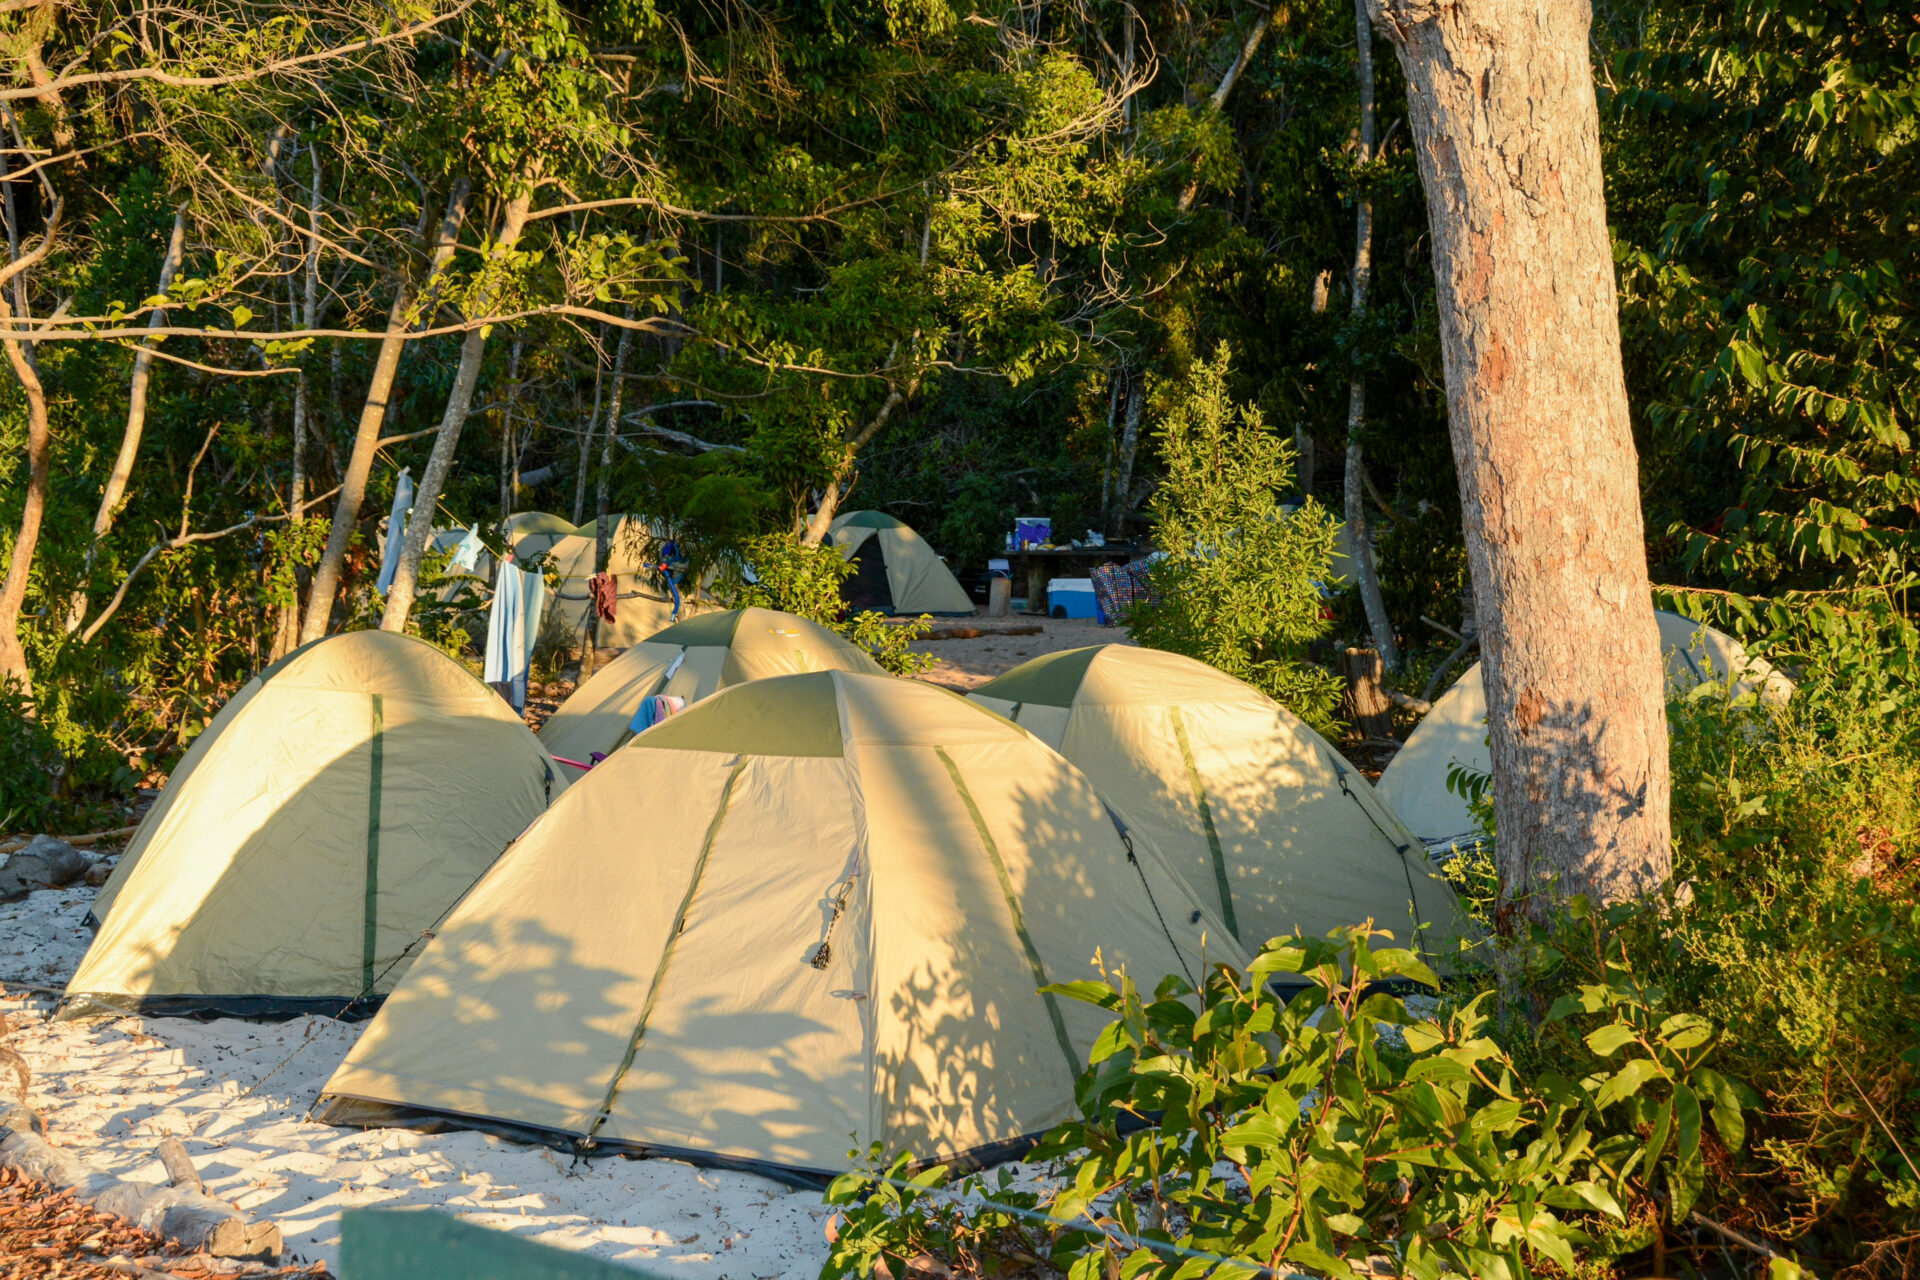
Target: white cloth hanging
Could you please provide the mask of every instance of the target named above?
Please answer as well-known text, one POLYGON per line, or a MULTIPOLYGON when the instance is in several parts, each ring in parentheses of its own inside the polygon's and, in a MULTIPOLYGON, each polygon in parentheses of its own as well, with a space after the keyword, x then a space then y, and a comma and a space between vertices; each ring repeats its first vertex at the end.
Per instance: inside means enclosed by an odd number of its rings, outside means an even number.
POLYGON ((415 487, 410 475, 410 468, 403 468, 397 482, 382 550, 380 569, 376 585, 378 590, 383 594, 389 591, 398 566, 409 513, 414 503, 415 487))
POLYGON ((455 547, 446 569, 446 573, 472 573, 477 565, 478 557, 484 548, 475 526, 468 529, 455 547))

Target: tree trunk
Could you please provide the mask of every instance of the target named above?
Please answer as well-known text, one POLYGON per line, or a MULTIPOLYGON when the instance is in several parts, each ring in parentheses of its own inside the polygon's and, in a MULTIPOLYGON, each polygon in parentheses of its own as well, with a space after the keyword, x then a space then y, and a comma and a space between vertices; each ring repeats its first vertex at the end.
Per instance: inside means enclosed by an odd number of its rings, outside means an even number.
MULTIPOLYGON (((33 361, 19 340, 7 337, 4 349, 26 396, 28 411, 28 479, 21 518, 4 581, 0 579, 0 690, 16 680, 22 694, 31 694, 31 672, 18 634, 18 621, 36 548, 49 485, 51 436, 45 392, 33 361)), ((0 324, 10 328, 14 310, 0 297, 0 324)))
MULTIPOLYGON (((44 513, 50 480, 51 433, 46 398, 32 346, 10 336, 1 345, 22 386, 28 408, 27 441, 28 475, 20 523, 4 577, 0 582, 0 690, 17 681, 21 693, 31 697, 31 673, 19 635, 19 621, 44 513)), ((21 251, 18 216, 12 183, 5 180, 8 168, 4 153, 0 150, 0 192, 4 193, 4 218, 10 258, 0 277, 11 289, 16 305, 10 306, 0 297, 0 326, 11 332, 14 316, 26 318, 29 314, 25 280, 27 271, 50 253, 63 209, 56 197, 48 211, 40 244, 25 255, 21 251)))
POLYGON ((1145 374, 1129 362, 1122 367, 1122 375, 1126 380, 1126 403, 1124 425, 1119 443, 1112 505, 1107 514, 1107 532, 1109 537, 1124 536, 1125 521, 1131 498, 1132 477, 1144 407, 1145 393, 1145 374))
MULTIPOLYGON (((99 551, 115 522, 143 437, 155 343, 150 340, 141 344, 136 353, 130 379, 127 417, 121 445, 103 490, 93 523, 81 577, 71 596, 65 623, 66 634, 75 634, 83 624, 87 610, 87 593, 99 551)), ((166 294, 183 256, 186 206, 182 205, 176 212, 168 248, 164 256, 155 293, 166 294)), ((167 312, 155 308, 148 318, 148 328, 157 329, 167 325, 167 312)))
POLYGON ((1107 445, 1103 462, 1101 494, 1099 510, 1103 526, 1108 519, 1112 508, 1112 493, 1117 447, 1117 430, 1120 415, 1121 389, 1120 366, 1118 362, 1108 375, 1109 389, 1109 410, 1105 433, 1107 445))
MULTIPOLYGON (((593 406, 580 441, 573 507, 571 517, 573 523, 577 526, 584 520, 587 479, 591 468, 591 448, 599 420, 604 388, 604 354, 596 360, 593 406)), ((600 351, 604 353, 608 333, 604 323, 601 328, 600 351)))
MULTIPOLYGON (((319 306, 318 274, 321 167, 317 148, 309 146, 308 150, 312 172, 308 205, 310 235, 304 261, 303 327, 310 329, 317 327, 319 306)), ((288 508, 292 519, 300 519, 303 513, 306 475, 305 458, 306 435, 309 430, 310 392, 304 362, 295 378, 292 436, 292 473, 289 485, 288 508)))
MULTIPOLYGON (((103 492, 93 523, 94 552, 111 529, 129 480, 143 434, 153 358, 153 344, 150 340, 142 344, 136 355, 130 381, 128 415, 121 446, 103 492)), ((155 293, 162 295, 169 289, 183 257, 186 208, 184 204, 176 213, 168 246, 159 275, 155 293)), ((153 329, 166 327, 167 313, 156 308, 149 317, 148 328, 153 329)))
POLYGON ((1383 662, 1380 654, 1374 650, 1348 647, 1344 653, 1344 672, 1347 685, 1348 709, 1352 722, 1365 740, 1386 741, 1392 740, 1391 704, 1383 682, 1383 662))
MULTIPOLYGON (((382 428, 385 421, 402 351, 407 343, 416 294, 404 275, 396 287, 386 332, 379 349, 352 450, 346 466, 327 543, 312 578, 300 642, 309 643, 326 635, 348 544, 355 527, 382 428)), ((451 258, 466 211, 471 184, 463 177, 454 183, 431 254, 420 295, 432 293, 437 277, 451 258)))
MULTIPOLYGON (((608 564, 611 533, 608 527, 611 470, 614 459, 614 444, 619 435, 624 397, 624 375, 629 358, 634 330, 623 326, 616 350, 609 404, 596 487, 596 542, 594 573, 604 573, 608 564)), ((626 319, 632 320, 634 309, 629 305, 625 310, 626 319)), ((597 643, 598 626, 596 622, 593 632, 597 643)))
MULTIPOLYGON (((1360 434, 1365 420, 1366 386, 1356 351, 1350 378, 1344 491, 1344 519, 1354 547, 1354 571, 1370 634, 1385 670, 1398 670, 1399 657, 1378 576, 1365 506, 1364 454, 1360 434)), ((1366 7, 1368 0, 1355 0, 1357 43, 1356 75, 1359 107, 1358 165, 1363 169, 1373 161, 1376 130, 1372 38, 1366 7)), ((1356 333, 1361 330, 1371 278, 1372 201, 1364 173, 1356 197, 1356 242, 1350 310, 1356 333)))
MULTIPOLYGON (((463 341, 460 359, 439 428, 415 496, 414 509, 419 515, 408 523, 401 546, 399 562, 390 585, 381 624, 382 631, 403 632, 414 599, 419 567, 432 533, 433 515, 452 469, 458 442, 470 410, 484 356, 486 328, 469 329, 463 341)), ((524 229, 533 199, 530 192, 507 199, 489 254, 486 270, 502 272, 524 229)), ((471 306, 478 316, 490 315, 498 284, 478 290, 471 306)))
POLYGON ((518 447, 513 435, 513 416, 520 388, 519 371, 524 344, 524 334, 517 332, 510 350, 508 373, 508 396, 502 425, 500 478, 501 490, 501 518, 504 522, 510 515, 517 473, 518 447))
MULTIPOLYGON (((1237 57, 1209 98, 1209 107, 1216 113, 1223 110, 1226 101, 1236 83, 1257 52, 1276 16, 1270 11, 1264 9, 1257 13, 1237 57)), ((1177 203, 1178 210, 1183 213, 1190 210, 1197 196, 1199 183, 1196 179, 1185 187, 1177 203)))
POLYGON ((800 543, 806 546, 820 546, 829 531, 839 506, 850 490, 859 451, 877 435, 897 408, 916 394, 921 381, 921 375, 916 373, 906 387, 893 386, 874 418, 844 443, 842 457, 823 493, 817 508, 804 524, 800 543))
POLYGON ((1607 902, 1647 895, 1671 874, 1669 786, 1662 661, 1651 605, 1637 476, 1620 355, 1615 280, 1605 215, 1586 0, 1370 0, 1374 18, 1395 45, 1409 83, 1410 122, 1428 205, 1453 444, 1479 623, 1489 716, 1502 926, 1517 913, 1544 916, 1554 894, 1585 894, 1607 902))

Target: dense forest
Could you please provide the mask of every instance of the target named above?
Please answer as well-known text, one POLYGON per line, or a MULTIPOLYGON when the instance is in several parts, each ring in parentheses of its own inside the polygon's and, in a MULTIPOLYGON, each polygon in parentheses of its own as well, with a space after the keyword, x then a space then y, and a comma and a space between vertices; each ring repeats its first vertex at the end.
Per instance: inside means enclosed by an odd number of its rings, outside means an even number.
MULTIPOLYGON (((632 512, 669 531, 696 578, 778 565, 817 544, 837 511, 875 507, 908 518, 957 570, 978 575, 1017 515, 1045 513, 1060 534, 1150 540, 1195 468, 1180 430, 1208 394, 1256 425, 1277 500, 1309 499, 1372 540, 1377 573, 1246 641, 1286 660, 1263 684, 1318 724, 1335 717, 1337 653, 1351 643, 1381 651, 1408 725, 1474 614, 1430 227, 1401 65, 1356 5, 1325 0, 1038 0, 993 10, 965 0, 611 0, 21 1, 0 7, 10 78, 0 90, 8 264, 0 274, 9 373, 0 378, 0 832, 83 827, 169 767, 238 687, 303 641, 350 628, 404 629, 463 652, 478 602, 444 589, 430 530, 474 527, 496 552, 509 514, 543 509, 577 523, 632 512), (375 588, 382 528, 404 472, 419 510, 390 589, 375 588)), ((1697 1202, 1728 1232, 1787 1242, 1820 1274, 1900 1275, 1920 1266, 1920 701, 1913 599, 1920 539, 1920 15, 1890 0, 1596 0, 1590 47, 1648 571, 1659 606, 1713 622, 1800 679, 1793 711, 1761 735, 1698 699, 1671 707, 1675 876, 1696 913, 1670 931, 1658 911, 1561 923, 1552 982, 1627 982, 1649 1009, 1703 1014, 1723 1029, 1722 1074, 1682 1087, 1696 1156, 1634 1212, 1697 1202)), ((1507 1065, 1571 1072, 1580 1052, 1542 1032, 1507 1065)), ((1656 1247, 1642 1218, 1591 1247, 1610 1258, 1656 1247)), ((1645 1120, 1664 1145, 1673 1110, 1645 1120)))
MULTIPOLYGON (((1033 7, 992 16, 945 6, 669 12, 652 6, 462 5, 421 30, 352 6, 291 11, 241 4, 165 10, 48 6, 8 17, 46 73, 6 102, 18 149, 6 194, 16 260, 9 305, 44 333, 16 353, 41 384, 48 442, 30 450, 28 397, 9 380, 1 523, 15 546, 36 451, 49 472, 40 534, 0 597, 0 653, 31 682, 65 787, 102 786, 161 758, 291 638, 343 487, 360 490, 334 624, 371 611, 363 559, 401 470, 439 473, 442 526, 495 523, 511 510, 647 512, 711 555, 816 513, 823 491, 908 515, 954 563, 977 571, 1017 511, 1046 511, 1060 530, 1140 531, 1158 470, 1154 426, 1191 364, 1228 345, 1236 393, 1295 441, 1299 488, 1342 512, 1350 433, 1391 628, 1416 653, 1451 643, 1419 619, 1458 623, 1465 580, 1423 205, 1393 59, 1378 57, 1376 154, 1358 162, 1354 13, 1344 5, 1033 7), (1371 290, 1352 306, 1356 202, 1373 218, 1371 290), (364 21, 388 32, 371 49, 343 47, 364 21)), ((1652 578, 1692 609, 1763 632, 1816 601, 1851 619, 1902 613, 1919 484, 1905 458, 1917 384, 1911 236, 1916 191, 1911 16, 1890 5, 1603 6, 1593 33, 1652 578)), ((1357 598, 1339 625, 1365 631, 1357 598)))

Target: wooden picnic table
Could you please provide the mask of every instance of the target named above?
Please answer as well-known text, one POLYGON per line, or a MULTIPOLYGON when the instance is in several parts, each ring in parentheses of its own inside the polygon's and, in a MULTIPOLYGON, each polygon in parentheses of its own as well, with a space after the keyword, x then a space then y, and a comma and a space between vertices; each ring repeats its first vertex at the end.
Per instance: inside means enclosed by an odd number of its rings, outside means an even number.
POLYGON ((1017 562, 1024 562, 1027 584, 1027 606, 1025 612, 1044 616, 1048 613, 1047 600, 1047 584, 1057 567, 1074 563, 1097 564, 1128 561, 1150 550, 1142 545, 1110 543, 1104 546, 1058 547, 1047 549, 1035 548, 1006 552, 995 558, 1008 560, 1010 571, 1017 573, 1020 567, 1017 562))

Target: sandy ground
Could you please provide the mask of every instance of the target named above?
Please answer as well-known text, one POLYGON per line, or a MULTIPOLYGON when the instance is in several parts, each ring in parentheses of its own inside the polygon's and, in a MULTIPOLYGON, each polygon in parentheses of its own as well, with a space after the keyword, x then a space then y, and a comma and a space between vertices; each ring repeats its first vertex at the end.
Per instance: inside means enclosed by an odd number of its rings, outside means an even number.
POLYGON ((935 667, 918 678, 966 692, 1032 658, 1060 650, 1110 643, 1132 644, 1124 626, 1103 626, 1092 620, 1062 620, 1016 614, 1007 618, 940 619, 933 631, 977 630, 983 634, 976 638, 928 639, 912 643, 913 651, 930 654, 939 660, 935 667), (1040 634, 1016 634, 1039 626, 1040 634))
POLYGON ((403 1130, 346 1131, 302 1119, 362 1026, 308 1017, 285 1022, 129 1018, 83 1023, 49 1021, 53 998, 23 987, 61 988, 90 940, 82 921, 95 891, 84 887, 39 892, 0 908, 0 1015, 14 1028, 3 1042, 23 1056, 32 1073, 30 1102, 46 1121, 50 1141, 123 1178, 160 1182, 166 1177, 154 1150, 162 1137, 180 1136, 213 1194, 282 1227, 290 1259, 337 1262, 340 1212, 357 1206, 437 1207, 469 1221, 691 1280, 813 1280, 827 1252, 823 1229, 830 1214, 817 1191, 799 1191, 750 1175, 702 1169, 676 1161, 607 1159, 579 1163, 559 1153, 466 1132, 426 1136, 403 1130))

